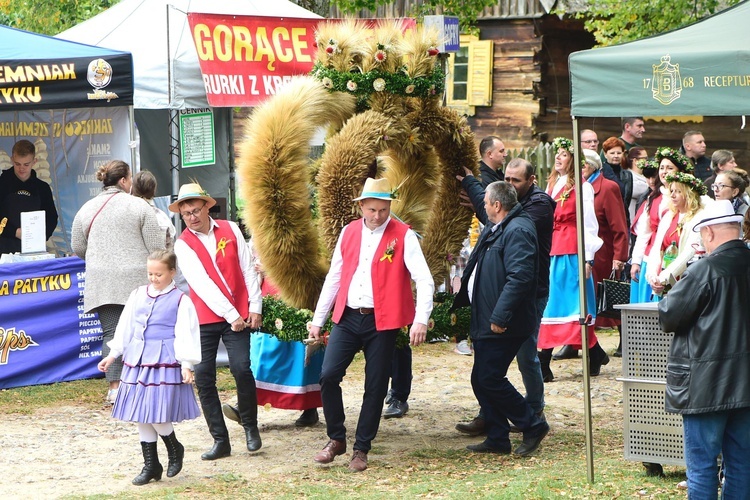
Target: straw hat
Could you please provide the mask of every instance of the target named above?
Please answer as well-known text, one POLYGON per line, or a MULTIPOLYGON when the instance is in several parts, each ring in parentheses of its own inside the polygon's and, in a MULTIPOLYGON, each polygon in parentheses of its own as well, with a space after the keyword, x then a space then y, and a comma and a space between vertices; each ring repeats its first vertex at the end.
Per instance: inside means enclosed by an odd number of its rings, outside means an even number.
POLYGON ((711 225, 725 223, 739 223, 743 221, 743 216, 735 213, 732 203, 728 200, 716 200, 709 204, 703 211, 704 217, 699 223, 694 226, 693 231, 695 232, 699 232, 701 228, 711 225))
POLYGON ((391 201, 395 199, 389 181, 384 178, 377 179, 367 178, 363 188, 361 196, 357 197, 352 201, 357 201, 369 198, 391 201))
POLYGON ((216 201, 197 183, 189 183, 181 186, 178 195, 177 200, 169 205, 169 210, 175 213, 179 213, 179 206, 181 202, 193 199, 200 199, 205 201, 209 209, 215 205, 216 201))

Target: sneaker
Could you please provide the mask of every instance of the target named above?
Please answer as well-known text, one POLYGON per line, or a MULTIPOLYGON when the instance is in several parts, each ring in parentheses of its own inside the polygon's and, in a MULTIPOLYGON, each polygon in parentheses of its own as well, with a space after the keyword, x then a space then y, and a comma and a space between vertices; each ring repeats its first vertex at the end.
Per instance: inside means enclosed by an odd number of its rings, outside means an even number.
POLYGON ((454 347, 454 352, 461 355, 472 355, 473 351, 467 340, 463 340, 457 343, 455 349, 454 347))
POLYGON ((107 395, 105 399, 105 404, 108 405, 113 405, 115 401, 117 394, 118 389, 109 389, 107 393, 107 395))

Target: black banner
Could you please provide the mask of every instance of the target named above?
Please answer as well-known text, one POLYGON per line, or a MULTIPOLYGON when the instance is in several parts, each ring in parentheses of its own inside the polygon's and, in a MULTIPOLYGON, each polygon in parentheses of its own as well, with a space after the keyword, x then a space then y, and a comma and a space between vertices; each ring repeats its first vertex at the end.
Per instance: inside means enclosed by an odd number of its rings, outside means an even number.
POLYGON ((133 71, 132 56, 127 53, 100 56, 63 58, 45 60, 0 60, 0 111, 39 109, 57 109, 62 108, 127 106, 133 104, 133 71))

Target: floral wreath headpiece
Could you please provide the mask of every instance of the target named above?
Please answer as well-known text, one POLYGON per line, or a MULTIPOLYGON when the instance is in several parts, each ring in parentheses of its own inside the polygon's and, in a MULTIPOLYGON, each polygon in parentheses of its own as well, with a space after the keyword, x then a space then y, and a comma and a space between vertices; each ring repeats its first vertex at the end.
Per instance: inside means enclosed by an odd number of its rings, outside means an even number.
POLYGON ((673 148, 666 147, 662 147, 657 149, 655 156, 656 161, 659 163, 666 158, 670 160, 681 172, 692 173, 694 170, 694 166, 688 157, 673 148))
POLYGON ((648 158, 644 159, 640 158, 633 161, 637 165, 639 164, 644 176, 647 177, 652 177, 657 174, 659 168, 659 164, 655 160, 648 158))
POLYGON ((559 149, 563 149, 572 155, 573 153, 573 144, 571 140, 567 138, 563 137, 556 137, 552 142, 552 146, 555 154, 559 149))
POLYGON ((675 173, 670 173, 666 175, 665 179, 668 183, 677 182, 685 185, 700 196, 707 194, 707 189, 701 180, 688 173, 682 172, 677 172, 675 173))

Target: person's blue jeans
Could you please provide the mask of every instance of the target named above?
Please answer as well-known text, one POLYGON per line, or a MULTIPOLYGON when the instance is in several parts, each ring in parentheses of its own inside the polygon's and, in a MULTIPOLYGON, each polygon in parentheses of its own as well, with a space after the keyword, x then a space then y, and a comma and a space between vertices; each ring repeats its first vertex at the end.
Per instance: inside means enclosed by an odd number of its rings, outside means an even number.
POLYGON ((525 398, 536 414, 540 412, 545 408, 544 395, 544 386, 541 368, 537 353, 537 344, 542 315, 547 303, 548 297, 537 298, 537 321, 535 330, 521 346, 516 356, 519 371, 521 374, 526 393, 525 398))
POLYGON ((684 448, 688 480, 688 498, 698 500, 718 498, 717 458, 721 452, 723 459, 725 476, 721 499, 727 500, 744 499, 750 498, 750 407, 740 409, 698 414, 683 414, 684 448))

